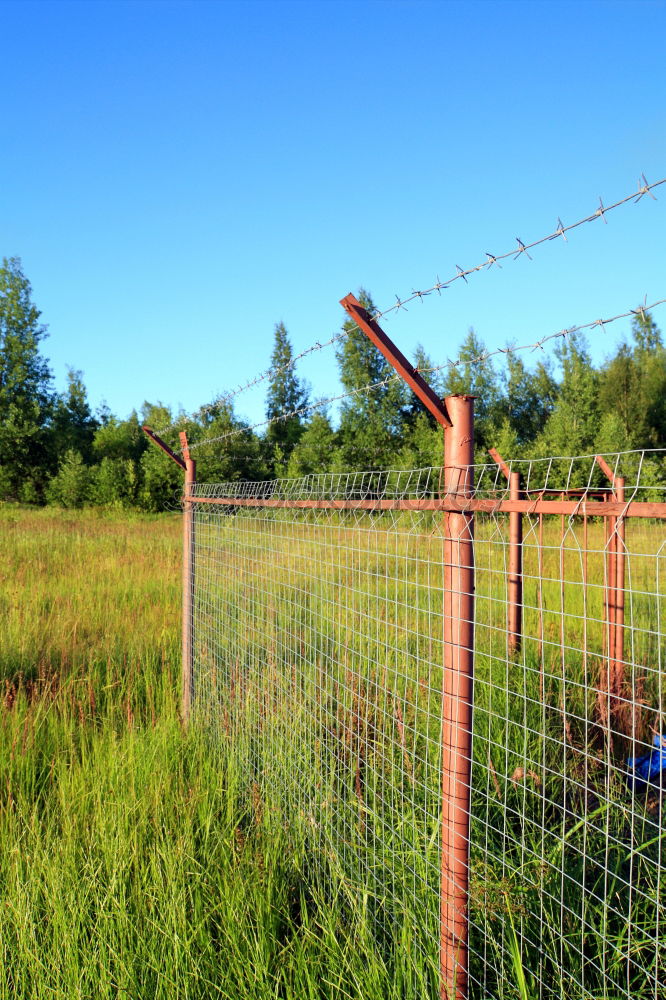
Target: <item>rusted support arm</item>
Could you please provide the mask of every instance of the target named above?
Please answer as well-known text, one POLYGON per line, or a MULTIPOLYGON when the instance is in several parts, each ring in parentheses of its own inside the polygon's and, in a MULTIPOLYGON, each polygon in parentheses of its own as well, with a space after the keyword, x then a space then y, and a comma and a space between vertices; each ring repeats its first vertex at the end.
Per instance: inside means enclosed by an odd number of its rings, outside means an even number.
POLYGON ((508 481, 510 477, 510 468, 506 462, 495 448, 490 448, 489 453, 495 462, 499 467, 507 479, 508 481))
POLYGON ((596 455, 595 460, 613 487, 615 487, 616 481, 615 474, 602 455, 596 455))
POLYGON ((350 294, 341 300, 341 304, 361 330, 378 349, 390 364, 409 386, 428 410, 443 427, 450 428, 451 422, 445 403, 423 378, 354 296, 350 294))
POLYGON ((152 431, 150 427, 144 425, 142 429, 144 432, 153 443, 162 450, 184 471, 186 470, 186 462, 182 459, 156 434, 152 431))

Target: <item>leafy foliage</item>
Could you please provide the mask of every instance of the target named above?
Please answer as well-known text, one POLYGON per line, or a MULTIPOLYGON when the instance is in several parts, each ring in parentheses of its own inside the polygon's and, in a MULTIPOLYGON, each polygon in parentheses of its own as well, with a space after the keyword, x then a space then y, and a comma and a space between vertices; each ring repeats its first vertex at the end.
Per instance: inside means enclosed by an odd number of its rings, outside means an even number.
MULTIPOLYGON (((54 393, 48 363, 39 351, 46 333, 19 258, 8 258, 0 266, 0 498, 75 507, 87 504, 158 511, 171 504, 182 490, 182 471, 146 440, 141 424, 156 428, 173 425, 173 413, 162 403, 143 403, 140 419, 135 410, 123 421, 105 409, 92 413, 81 371, 69 370, 65 392, 54 393)), ((660 330, 651 314, 637 309, 631 325, 631 341, 626 341, 597 369, 581 334, 569 336, 555 353, 556 365, 540 359, 533 368, 508 346, 505 367, 499 371, 474 329, 469 331, 456 354, 459 363, 442 373, 427 374, 433 364, 420 344, 413 359, 439 396, 460 393, 475 395, 476 461, 487 461, 487 450, 493 446, 506 458, 666 448, 666 351, 660 330)), ((442 460, 442 429, 368 339, 347 319, 343 325, 347 333, 336 353, 344 398, 337 413, 319 410, 282 419, 274 418, 308 407, 309 389, 297 374, 292 346, 284 323, 275 324, 266 406, 269 423, 264 434, 256 434, 228 403, 205 408, 190 418, 181 415, 178 425, 199 448, 195 454, 199 481, 234 481, 362 469, 406 468, 439 465, 442 460)), ((655 482, 659 478, 661 458, 644 459, 655 482)), ((360 288, 358 298, 371 313, 375 307, 370 294, 360 288)), ((166 444, 179 450, 179 434, 173 429, 165 434, 166 444)))
POLYGON ((41 495, 45 481, 54 464, 54 456, 48 445, 48 426, 54 403, 50 369, 40 353, 40 345, 46 334, 46 327, 40 323, 40 312, 32 301, 32 289, 18 258, 4 258, 0 270, 0 498, 20 498, 26 484, 32 484, 36 496, 41 495))

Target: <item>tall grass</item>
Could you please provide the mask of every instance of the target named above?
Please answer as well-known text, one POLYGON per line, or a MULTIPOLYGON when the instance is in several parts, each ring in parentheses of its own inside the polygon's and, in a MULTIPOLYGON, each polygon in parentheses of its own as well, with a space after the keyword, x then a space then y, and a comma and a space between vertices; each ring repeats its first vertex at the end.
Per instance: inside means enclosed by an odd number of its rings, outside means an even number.
POLYGON ((244 794, 234 755, 195 728, 185 734, 178 716, 180 523, 178 516, 136 517, 0 508, 0 721, 0 998, 226 998, 230 1000, 405 997, 399 961, 388 964, 369 933, 367 916, 345 905, 341 881, 312 882, 303 847, 272 814, 244 794))
MULTIPOLYGON (((388 518, 294 522, 292 517, 199 520, 199 612, 197 717, 212 724, 183 730, 179 717, 180 627, 180 517, 3 509, 0 521, 0 998, 165 998, 421 1000, 438 996, 439 724, 441 681, 441 537, 435 520, 402 525, 388 518)), ((665 909, 660 802, 630 795, 623 764, 660 721, 663 600, 655 577, 656 527, 632 525, 627 648, 629 691, 639 696, 638 711, 616 717, 612 740, 599 724, 599 679, 603 664, 603 558, 589 557, 587 597, 581 584, 580 538, 569 535, 563 556, 555 534, 547 537, 542 567, 526 540, 525 642, 521 655, 510 658, 506 645, 506 556, 503 539, 480 522, 477 534, 477 639, 471 895, 472 995, 479 1000, 658 999, 663 995, 665 909)), ((604 548, 600 526, 590 526, 590 549, 604 548)))
MULTIPOLYGON (((196 659, 197 712, 208 717, 222 745, 232 742, 240 780, 301 844, 313 867, 309 879, 343 887, 336 904, 342 914, 366 915, 370 955, 379 955, 392 973, 401 964, 403 996, 436 996, 437 983, 440 858, 442 635, 442 520, 421 514, 359 515, 255 511, 230 516, 204 509, 197 514, 196 659)), ((666 954, 661 928, 666 918, 660 795, 632 793, 625 760, 646 750, 653 730, 662 731, 663 596, 660 591, 661 524, 630 524, 628 537, 624 686, 616 698, 604 693, 606 658, 604 531, 601 523, 589 523, 585 557, 582 524, 574 528, 549 519, 539 546, 537 522, 526 523, 524 643, 519 655, 509 653, 506 616, 508 563, 505 520, 478 517, 475 550, 477 559, 474 754, 472 764, 471 995, 477 999, 653 998, 662 992, 666 954)))

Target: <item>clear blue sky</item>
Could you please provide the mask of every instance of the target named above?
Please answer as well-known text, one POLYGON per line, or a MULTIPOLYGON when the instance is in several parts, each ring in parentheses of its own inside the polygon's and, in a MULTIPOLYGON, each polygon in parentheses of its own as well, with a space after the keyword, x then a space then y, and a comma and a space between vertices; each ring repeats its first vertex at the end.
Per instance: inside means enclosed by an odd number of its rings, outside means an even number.
MULTIPOLYGON (((93 405, 104 399, 122 417, 145 399, 193 408, 263 368, 268 363, 275 322, 285 321, 296 352, 340 328, 340 297, 365 285, 380 308, 465 266, 551 231, 559 215, 566 224, 632 191, 642 171, 651 182, 666 176, 666 4, 632 3, 208 2, 0 2, 1 135, 0 176, 0 255, 20 255, 51 335, 44 347, 60 387, 68 364, 83 370, 93 405)), ((436 363, 452 356, 471 325, 490 348, 510 340, 529 341, 560 329, 666 296, 666 184, 654 203, 646 198, 576 232, 498 270, 492 269, 385 321, 385 328, 408 354, 421 341, 436 363)), ((320 397, 340 391, 332 349, 304 361, 300 371, 320 397)), ((594 356, 600 360, 629 324, 619 324, 590 338, 594 356)), ((263 391, 240 397, 238 413, 261 420, 263 391)), ((654 315, 666 329, 666 311, 654 315)))

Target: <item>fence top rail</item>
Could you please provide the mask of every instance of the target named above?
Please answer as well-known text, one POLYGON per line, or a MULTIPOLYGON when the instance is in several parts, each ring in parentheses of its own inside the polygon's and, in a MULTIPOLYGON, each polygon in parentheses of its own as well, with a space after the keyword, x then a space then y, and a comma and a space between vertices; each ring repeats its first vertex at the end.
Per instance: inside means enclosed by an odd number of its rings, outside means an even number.
POLYGON ((490 498, 461 498, 449 497, 427 499, 289 500, 224 497, 203 497, 195 499, 195 505, 211 505, 231 507, 332 510, 403 511, 477 512, 491 514, 516 512, 527 514, 546 514, 587 517, 634 517, 666 519, 666 502, 633 501, 625 502, 545 500, 536 498, 525 500, 494 500, 490 498))
MULTIPOLYGON (((602 467, 596 455, 525 460, 508 460, 503 464, 512 473, 520 473, 521 499, 510 499, 506 470, 494 461, 473 466, 473 491, 465 496, 466 509, 619 516, 660 516, 659 507, 666 499, 666 450, 605 454, 602 467), (614 479, 624 478, 624 496, 616 497, 603 467, 612 472, 614 479), (649 512, 645 504, 651 505, 657 512, 649 512)), ((443 467, 430 467, 419 469, 325 473, 298 478, 244 482, 198 483, 188 488, 187 497, 190 501, 235 506, 386 510, 459 510, 462 499, 451 485, 450 469, 446 492, 443 467)), ((466 470, 460 469, 460 483, 467 481, 466 470)))

